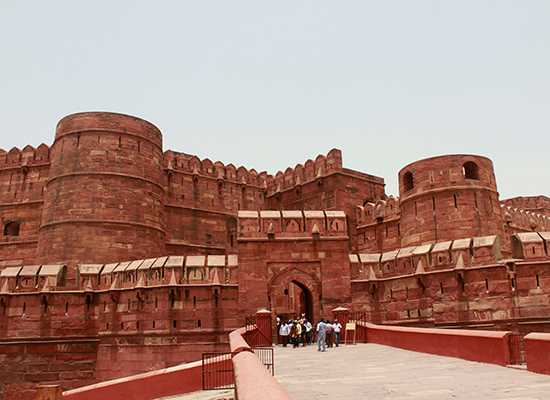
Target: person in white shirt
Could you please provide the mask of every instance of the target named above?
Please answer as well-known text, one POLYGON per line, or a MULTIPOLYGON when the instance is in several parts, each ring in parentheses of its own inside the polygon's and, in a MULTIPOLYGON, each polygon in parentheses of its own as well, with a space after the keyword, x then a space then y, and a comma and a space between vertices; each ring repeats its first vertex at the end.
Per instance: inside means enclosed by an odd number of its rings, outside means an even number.
POLYGON ((311 344, 311 340, 313 327, 311 323, 307 319, 304 324, 305 330, 305 338, 304 345, 309 344, 307 345, 311 344))
POLYGON ((284 321, 282 321, 280 325, 279 333, 281 337, 282 341, 283 347, 287 347, 289 334, 290 334, 290 325, 284 321))
POLYGON ((324 321, 325 320, 320 320, 316 327, 317 335, 317 339, 318 351, 325 352, 326 350, 326 331, 329 324, 324 321))
POLYGON ((278 315, 276 318, 276 324, 277 340, 277 344, 281 344, 282 342, 281 335, 280 337, 281 324, 282 322, 280 317, 278 315))
POLYGON ((335 337, 335 341, 336 347, 339 347, 340 341, 340 334, 342 327, 342 326, 336 318, 332 324, 335 337))

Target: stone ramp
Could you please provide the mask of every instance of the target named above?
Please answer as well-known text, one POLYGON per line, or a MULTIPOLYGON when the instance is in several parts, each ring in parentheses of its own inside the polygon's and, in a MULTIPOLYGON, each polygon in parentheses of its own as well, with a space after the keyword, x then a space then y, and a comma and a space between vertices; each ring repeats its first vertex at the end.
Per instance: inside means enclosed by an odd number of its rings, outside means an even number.
POLYGON ((318 352, 314 346, 298 349, 275 347, 275 368, 276 378, 287 389, 293 400, 350 400, 370 399, 407 400, 465 400, 480 399, 503 400, 550 400, 550 376, 536 374, 521 370, 410 351, 374 344, 359 344, 330 349, 323 353, 318 352))
POLYGON ((165 397, 156 400, 234 400, 234 390, 221 390, 219 391, 201 391, 177 396, 165 397))

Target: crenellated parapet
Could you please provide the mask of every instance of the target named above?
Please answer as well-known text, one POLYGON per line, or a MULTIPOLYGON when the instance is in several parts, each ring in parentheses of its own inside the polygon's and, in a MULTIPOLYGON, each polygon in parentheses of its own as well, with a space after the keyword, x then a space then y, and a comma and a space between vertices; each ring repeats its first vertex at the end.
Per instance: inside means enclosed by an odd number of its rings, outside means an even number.
POLYGON ((234 213, 240 209, 258 209, 263 207, 267 185, 267 181, 271 177, 265 172, 258 173, 255 169, 248 169, 242 166, 237 168, 232 164, 225 164, 219 161, 213 162, 208 159, 201 160, 196 156, 169 150, 164 153, 163 162, 164 167, 167 205, 171 207, 179 207, 194 208, 214 212, 234 213))
MULTIPOLYGON (((105 264, 77 264, 77 290, 88 292, 107 290, 118 290, 187 284, 192 285, 208 285, 237 284, 238 258, 236 254, 229 255, 169 256, 105 264)), ((5 267, 0 273, 0 294, 19 293, 67 291, 66 280, 67 266, 62 264, 51 264, 47 265, 30 265, 5 267)))
POLYGON ((521 232, 513 235, 511 239, 512 241, 512 256, 517 259, 534 260, 547 260, 550 256, 550 232, 521 232))
POLYGON ((326 155, 319 155, 313 160, 309 159, 303 164, 298 164, 293 168, 288 168, 284 171, 278 171, 274 177, 269 177, 267 181, 267 194, 272 195, 279 192, 291 189, 295 187, 331 174, 337 171, 343 171, 342 156, 341 150, 333 149, 326 155))
POLYGON ((50 159, 50 147, 43 143, 36 148, 30 145, 25 146, 21 151, 17 146, 8 151, 0 148, 0 169, 23 167, 29 167, 35 165, 42 165, 48 163, 50 159))
POLYGON ((50 264, 48 265, 31 265, 7 267, 2 270, 0 274, 0 294, 35 292, 47 292, 52 291, 61 290, 65 287, 66 266, 61 264, 50 264))
POLYGON ((387 197, 389 198, 383 200, 381 199, 375 202, 368 202, 363 205, 358 205, 356 210, 357 212, 357 226, 386 222, 389 220, 399 219, 401 214, 400 210, 399 199, 392 196, 387 197))
POLYGON ((460 239, 449 241, 405 247, 382 253, 362 253, 350 255, 352 279, 357 280, 374 281, 380 279, 390 279, 411 276, 420 276, 427 273, 453 270, 460 271, 466 268, 473 268, 495 264, 500 261, 502 257, 499 238, 495 235, 460 239))
POLYGON ((197 156, 170 150, 164 152, 163 165, 167 173, 183 173, 197 176, 197 177, 206 177, 224 182, 228 182, 236 184, 254 186, 260 188, 267 188, 267 180, 272 177, 264 171, 259 173, 254 169, 249 170, 243 166, 237 168, 232 164, 225 165, 222 161, 213 162, 206 158, 202 160, 197 156))
POLYGON ((347 222, 345 213, 341 211, 336 211, 324 210, 326 211, 276 210, 264 210, 260 211, 240 211, 238 215, 238 240, 255 238, 259 239, 302 238, 328 237, 332 236, 337 237, 347 237, 347 222))
POLYGON ((514 232, 544 230, 550 230, 550 216, 534 211, 530 211, 522 208, 518 208, 506 205, 504 202, 501 206, 505 226, 510 230, 514 232))
POLYGON ((139 289, 150 288, 160 286, 189 285, 221 285, 237 283, 238 260, 237 255, 232 254, 228 255, 204 255, 168 256, 105 264, 78 264, 78 285, 81 290, 89 291, 139 289))
POLYGON ((48 172, 50 164, 50 149, 46 144, 42 144, 36 148, 29 145, 20 150, 14 146, 8 153, 4 150, 0 149, 0 205, 9 204, 20 204, 32 202, 41 201, 43 197, 44 188, 48 178, 48 172))
POLYGON ((550 217, 550 198, 546 196, 541 195, 539 196, 521 196, 509 199, 501 200, 501 204, 505 206, 523 210, 531 212, 535 214, 542 214, 550 217))

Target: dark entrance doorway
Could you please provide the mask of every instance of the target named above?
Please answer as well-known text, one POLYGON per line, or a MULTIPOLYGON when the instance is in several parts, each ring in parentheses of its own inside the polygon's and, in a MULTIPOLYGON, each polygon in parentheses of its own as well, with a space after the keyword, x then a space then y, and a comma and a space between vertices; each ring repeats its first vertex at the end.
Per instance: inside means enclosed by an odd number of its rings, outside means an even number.
POLYGON ((291 319, 300 318, 302 314, 305 314, 306 319, 312 321, 314 316, 313 309, 313 299, 311 291, 304 285, 298 281, 292 280, 283 291, 284 299, 283 305, 285 306, 280 309, 280 316, 284 319, 291 319))

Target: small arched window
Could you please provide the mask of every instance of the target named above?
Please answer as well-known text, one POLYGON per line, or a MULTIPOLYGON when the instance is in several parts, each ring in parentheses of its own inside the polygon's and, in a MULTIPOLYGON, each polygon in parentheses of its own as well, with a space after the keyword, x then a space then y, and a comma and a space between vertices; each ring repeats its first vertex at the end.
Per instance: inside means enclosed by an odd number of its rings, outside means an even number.
POLYGON ((477 164, 471 161, 469 161, 463 164, 463 174, 466 179, 470 179, 479 180, 479 168, 477 164))
POLYGON ((20 222, 18 221, 9 221, 5 223, 3 232, 4 236, 19 236, 20 232, 20 222))
POLYGON ((414 181, 412 172, 408 171, 403 176, 403 183, 404 189, 405 191, 409 191, 413 189, 414 187, 414 181))

